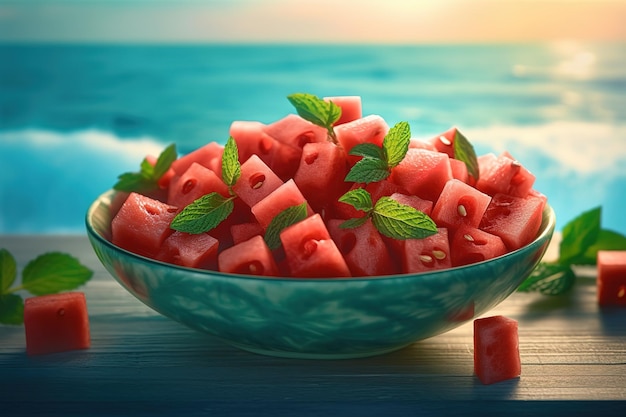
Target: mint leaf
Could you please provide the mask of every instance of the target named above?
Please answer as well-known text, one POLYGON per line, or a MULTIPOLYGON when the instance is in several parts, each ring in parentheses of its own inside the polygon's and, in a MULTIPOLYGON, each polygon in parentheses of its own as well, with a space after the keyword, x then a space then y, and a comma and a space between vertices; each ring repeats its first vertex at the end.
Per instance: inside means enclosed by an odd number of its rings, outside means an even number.
POLYGON ((212 192, 197 199, 188 205, 175 217, 170 225, 172 229, 191 234, 198 234, 207 232, 215 228, 232 213, 234 206, 233 198, 227 198, 216 192, 212 192))
POLYGON ((405 239, 421 239, 437 233, 437 227, 433 220, 424 213, 410 206, 399 203, 387 196, 384 196, 379 199, 374 207, 372 214, 372 221, 379 232, 391 238, 404 240, 405 239))
POLYGON ((72 290, 86 283, 91 277, 93 273, 91 270, 84 266, 75 258, 67 254, 56 252, 52 252, 41 255, 28 263, 22 273, 22 287, 34 295, 39 295, 56 293, 67 290, 72 290))
POLYGON ((373 208, 373 204, 371 196, 369 192, 362 188, 357 188, 347 192, 340 197, 338 201, 344 203, 348 204, 352 206, 356 209, 361 211, 370 212, 373 208))
POLYGON ((147 158, 144 158, 140 164, 140 172, 129 172, 119 175, 117 183, 113 187, 115 190, 127 192, 136 192, 145 193, 157 189, 159 180, 169 169, 177 157, 177 153, 175 144, 171 144, 161 152, 154 166, 148 162, 147 158))
POLYGON ((4 249, 0 249, 0 294, 4 293, 8 290, 15 280, 17 275, 17 269, 16 262, 12 254, 8 250, 4 249))
POLYGON ((479 177, 479 167, 477 157, 473 146, 465 136, 456 128, 455 136, 453 142, 454 158, 465 163, 469 174, 477 181, 479 177))
POLYGON ((389 130, 383 141, 383 149, 386 156, 385 160, 389 168, 392 168, 398 165, 404 158, 408 150, 411 136, 410 127, 407 122, 399 122, 389 130))
POLYGON ((349 151, 349 155, 367 157, 384 161, 386 158, 384 151, 382 148, 372 143, 361 143, 356 145, 349 151))
POLYGON ((570 290, 574 284, 575 280, 575 275, 570 266, 557 263, 540 263, 533 271, 529 277, 518 287, 518 291, 523 292, 538 291, 543 294, 553 296, 563 294, 570 290))
POLYGON ((271 250, 274 250, 280 247, 281 243, 280 236, 280 232, 287 227, 305 219, 307 216, 307 202, 302 202, 304 203, 295 206, 291 206, 282 211, 272 219, 265 232, 264 239, 271 250))
POLYGON ((626 236, 610 230, 605 229, 601 229, 595 242, 589 247, 587 249, 582 257, 577 257, 576 260, 577 264, 582 265, 595 265, 597 261, 597 252, 600 250, 626 250, 626 236))
POLYGON ((225 145, 222 157, 222 179, 229 188, 234 186, 241 175, 241 166, 239 161, 238 148, 234 139, 231 135, 228 139, 225 145))
POLYGON ((367 157, 365 157, 358 161, 351 169, 345 178, 345 181, 348 181, 360 183, 368 183, 380 181, 387 178, 390 174, 386 161, 367 157))
POLYGON ((569 222, 563 227, 562 236, 562 240, 559 247, 559 262, 563 264, 571 264, 576 263, 578 258, 583 257, 586 252, 596 241, 601 229, 601 207, 597 207, 583 213, 569 222))
POLYGON ((21 296, 14 294, 0 294, 0 323, 5 324, 18 325, 23 323, 24 311, 24 303, 21 296))
POLYGON ((334 132, 333 125, 341 116, 341 108, 331 101, 326 101, 314 95, 306 93, 295 93, 287 97, 298 113, 302 118, 312 123, 327 129, 329 138, 334 143, 338 143, 334 132))
POLYGON ((361 217, 349 219, 341 223, 339 226, 342 229, 349 229, 358 227, 366 223, 367 221, 371 216, 370 215, 366 215, 361 217))

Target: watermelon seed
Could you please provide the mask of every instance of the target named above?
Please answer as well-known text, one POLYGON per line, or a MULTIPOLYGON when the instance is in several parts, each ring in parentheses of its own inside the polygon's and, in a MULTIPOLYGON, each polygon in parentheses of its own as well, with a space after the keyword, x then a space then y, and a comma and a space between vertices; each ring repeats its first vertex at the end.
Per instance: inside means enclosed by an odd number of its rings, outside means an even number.
POLYGON ((446 138, 446 137, 442 135, 443 136, 439 136, 439 139, 444 145, 449 146, 452 144, 451 141, 446 138))
POLYGON ((57 311, 57 315, 60 316, 64 316, 65 314, 65 310, 62 308, 61 308, 57 311))
POLYGON ((183 194, 187 194, 195 187, 197 180, 195 179, 189 179, 183 184, 182 191, 183 194))
POLYGON ((622 297, 626 296, 626 286, 621 285, 619 289, 617 295, 618 298, 624 298, 622 297))
POLYGON ((518 168, 522 166, 522 164, 517 160, 513 160, 511 163, 511 164, 513 167, 517 167, 518 168))
POLYGON ((467 215, 467 211, 464 205, 460 204, 457 208, 458 214, 463 217, 466 217, 467 215))
POLYGON ((474 240, 474 239, 470 234, 466 234, 462 237, 468 241, 473 242, 474 240))
POLYGON ((255 190, 260 188, 263 186, 265 179, 266 179, 264 174, 262 173, 258 173, 256 174, 251 176, 250 179, 250 187, 255 190))
POLYGON ((431 256, 425 255, 420 255, 419 258, 423 263, 431 263, 433 262, 433 258, 431 256))
POLYGON ((446 258, 446 254, 444 251, 438 250, 433 250, 432 253, 435 258, 439 260, 442 260, 446 258))

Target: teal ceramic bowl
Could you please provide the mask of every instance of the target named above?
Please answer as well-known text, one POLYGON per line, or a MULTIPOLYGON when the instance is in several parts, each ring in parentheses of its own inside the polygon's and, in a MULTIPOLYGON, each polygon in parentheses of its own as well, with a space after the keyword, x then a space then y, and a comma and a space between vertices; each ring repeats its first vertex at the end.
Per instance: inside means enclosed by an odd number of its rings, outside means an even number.
POLYGON ((123 287, 152 309, 191 328, 208 333, 235 347, 261 354, 286 357, 335 359, 373 356, 400 349, 417 341, 446 332, 486 312, 507 298, 531 272, 544 255, 555 228, 555 215, 551 207, 546 207, 540 232, 535 240, 525 247, 495 259, 467 266, 427 273, 360 278, 312 279, 259 277, 185 268, 142 257, 115 246, 108 239, 110 228, 109 208, 113 194, 110 190, 97 199, 88 210, 86 224, 89 239, 101 263, 123 287))

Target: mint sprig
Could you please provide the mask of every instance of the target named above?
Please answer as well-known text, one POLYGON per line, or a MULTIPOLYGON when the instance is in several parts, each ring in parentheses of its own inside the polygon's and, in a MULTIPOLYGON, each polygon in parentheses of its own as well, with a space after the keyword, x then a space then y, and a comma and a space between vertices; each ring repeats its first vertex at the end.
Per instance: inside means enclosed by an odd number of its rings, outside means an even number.
POLYGON ((469 173, 475 180, 479 180, 479 169, 478 160, 473 146, 467 138, 456 128, 453 144, 454 158, 465 163, 469 173))
POLYGON ((386 179, 391 173, 391 169, 398 165, 404 158, 408 151, 411 135, 409 123, 403 121, 398 123, 392 127, 386 135, 384 139, 381 147, 371 143, 365 143, 354 146, 349 152, 350 155, 360 156, 363 158, 356 162, 346 176, 345 181, 369 184, 368 183, 380 181, 386 179))
POLYGON ((312 94, 304 93, 295 93, 288 96, 287 98, 295 108, 299 116, 306 120, 327 130, 329 141, 336 144, 338 143, 336 135, 334 131, 334 123, 341 117, 341 108, 331 101, 326 101, 312 94))
POLYGON ((14 285, 17 279, 17 267, 15 259, 9 251, 3 248, 0 252, 0 324, 23 324, 24 302, 21 296, 15 293, 19 291, 27 291, 34 295, 54 294, 59 292, 72 290, 84 284, 92 277, 93 273, 90 269, 81 264, 77 259, 68 254, 57 252, 52 252, 43 254, 30 261, 23 270, 21 284, 14 285))
POLYGON ((233 187, 241 176, 241 166, 238 157, 238 147, 232 135, 227 141, 224 148, 222 156, 222 179, 228 187, 230 196, 226 197, 216 192, 212 192, 197 199, 188 205, 179 213, 176 216, 170 224, 170 228, 179 231, 192 234, 198 234, 207 232, 215 228, 223 221, 230 216, 234 209, 234 199, 237 197, 233 190, 233 187))
POLYGON ((264 239, 270 249, 275 250, 281 246, 280 233, 285 228, 305 219, 307 216, 307 203, 305 202, 298 205, 288 207, 275 216, 267 227, 264 237, 264 239))
POLYGON ((537 291, 546 295, 558 295, 566 293, 573 287, 576 277, 573 266, 578 265, 595 265, 598 250, 626 250, 626 236, 620 234, 601 227, 601 207, 598 206, 579 215, 564 226, 562 232, 562 239, 559 246, 559 256, 557 260, 552 262, 541 262, 523 282, 518 288, 518 291, 525 292, 537 291))
POLYGON ((381 197, 373 206, 371 195, 364 189, 358 188, 348 192, 339 198, 339 201, 351 205, 356 209, 365 213, 362 217, 347 220, 340 224, 340 228, 354 228, 364 224, 369 218, 379 232, 388 237, 401 240, 410 239, 421 239, 437 233, 437 227, 434 221, 426 214, 410 206, 402 204, 387 196, 381 197))
POLYGON ((147 158, 143 159, 140 165, 140 171, 136 172, 127 172, 118 176, 118 181, 113 187, 115 190, 127 192, 137 192, 144 193, 159 189, 158 182, 163 175, 168 171, 171 165, 177 158, 176 144, 171 144, 160 153, 154 166, 148 162, 147 158))

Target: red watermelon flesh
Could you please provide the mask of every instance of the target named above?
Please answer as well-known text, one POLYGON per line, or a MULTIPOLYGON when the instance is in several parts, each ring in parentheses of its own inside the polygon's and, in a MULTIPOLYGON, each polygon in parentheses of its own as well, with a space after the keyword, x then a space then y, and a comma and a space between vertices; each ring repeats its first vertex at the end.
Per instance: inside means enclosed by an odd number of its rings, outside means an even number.
MULTIPOLYGON (((170 167, 161 177, 158 181, 158 185, 160 189, 165 190, 168 188, 171 178, 175 175, 175 171, 170 167)), ((146 161, 154 167, 156 165, 158 158, 152 155, 146 155, 146 161)))
POLYGON ((242 242, 251 238, 256 235, 263 235, 264 231, 262 227, 258 222, 254 221, 249 222, 237 223, 230 225, 230 231, 234 245, 235 244, 242 242))
POLYGON ((410 273, 416 273, 449 268, 452 266, 448 232, 447 228, 438 228, 438 233, 422 239, 408 239, 404 241, 402 256, 403 272, 410 273))
POLYGON ((422 149, 431 150, 429 151, 437 152, 437 150, 430 142, 416 138, 411 138, 409 144, 409 148, 418 149, 422 149))
POLYGON ((330 236, 327 228, 320 215, 317 213, 282 230, 280 237, 285 254, 285 261, 292 277, 317 277, 321 278, 334 277, 347 277, 351 276, 349 268, 341 253, 330 236))
POLYGON ((469 174, 469 172, 465 163, 459 160, 455 159, 449 159, 450 164, 452 173, 452 177, 466 183, 470 183, 473 179, 469 174))
POLYGON ((180 157, 171 164, 171 169, 176 175, 181 175, 195 162, 215 172, 221 178, 221 162, 224 146, 215 142, 210 142, 189 153, 180 157))
POLYGON ((67 292, 63 293, 45 295, 26 298, 24 304, 24 326, 26 342, 26 350, 28 355, 37 355, 89 348, 91 344, 89 320, 85 295, 81 292, 67 292))
POLYGON ((323 100, 327 101, 332 102, 341 108, 341 115, 339 119, 334 123, 335 126, 353 121, 362 118, 362 102, 360 96, 334 96, 330 97, 324 97, 323 100))
POLYGON ((430 139, 429 141, 435 148, 439 152, 445 153, 451 158, 455 158, 454 145, 454 140, 456 135, 457 129, 456 127, 452 127, 446 131, 430 139))
MULTIPOLYGON (((262 227, 265 230, 273 219, 281 212, 289 207, 299 205, 306 202, 306 200, 292 178, 290 179, 256 204, 251 208, 251 212, 262 227)), ((309 215, 314 214, 307 201, 307 209, 309 215)))
POLYGON ((197 199, 212 192, 216 192, 226 197, 229 195, 228 188, 217 174, 211 170, 199 164, 194 162, 189 167, 182 175, 173 177, 169 188, 167 203, 182 209, 197 199))
POLYGON ((598 304, 603 307, 610 306, 615 306, 626 307, 626 251, 622 250, 599 250, 597 253, 597 266, 598 274, 596 284, 598 304))
POLYGON ((256 155, 252 155, 248 160, 241 165, 241 176, 233 187, 234 193, 249 206, 253 206, 283 184, 284 182, 256 155))
POLYGON ((392 274, 400 271, 394 267, 393 262, 383 238, 374 225, 369 220, 364 224, 356 228, 346 229, 339 226, 345 221, 341 219, 332 219, 327 221, 328 231, 342 254, 353 276, 375 276, 392 274))
MULTIPOLYGON (((372 143, 378 146, 382 146, 384 138, 389 131, 389 127, 383 118, 378 115, 370 115, 354 120, 350 122, 338 125, 334 129, 338 142, 347 154, 355 145, 363 143, 372 143)), ((347 161, 352 165, 358 161, 362 157, 353 156, 349 156, 347 161)))
POLYGON ((499 315, 474 320, 474 372, 482 383, 486 385, 508 380, 520 376, 521 372, 521 362, 519 352, 518 321, 499 315))
POLYGON ((243 274, 269 276, 278 276, 279 272, 271 251, 261 235, 257 235, 245 241, 236 244, 220 252, 218 256, 218 268, 220 272, 243 274))
POLYGON ((507 252, 506 246, 500 237, 470 226, 462 225, 454 232, 450 241, 450 250, 452 257, 452 266, 458 266, 467 265, 473 263, 480 262, 500 256, 507 252))
POLYGON ((341 195, 347 191, 349 184, 342 181, 338 181, 337 178, 344 178, 348 171, 346 155, 341 148, 330 142, 322 142, 318 143, 309 143, 304 146, 299 166, 294 176, 295 183, 314 210, 319 211, 335 202, 341 195))
POLYGON ((446 184, 433 208, 431 218, 440 226, 455 229, 462 225, 468 225, 477 228, 491 200, 490 196, 457 179, 451 179, 446 184))
POLYGON ((423 149, 410 148, 402 162, 393 169, 389 179, 392 182, 402 187, 410 193, 427 200, 436 201, 448 180, 452 179, 452 173, 448 155, 443 153, 430 151, 423 149))
POLYGON ((208 233, 190 234, 178 231, 175 231, 165 239, 156 259, 165 262, 186 267, 206 269, 215 269, 217 253, 219 245, 219 241, 208 233))
POLYGON ((313 143, 326 142, 328 133, 326 129, 310 122, 295 114, 289 114, 281 119, 264 126, 263 131, 276 140, 286 145, 301 149, 308 143, 313 143))
POLYGON ((492 196, 497 193, 501 193, 519 197, 525 197, 531 190, 535 180, 535 176, 517 161, 511 158, 508 154, 504 154, 497 157, 492 154, 487 154, 478 158, 479 166, 479 177, 475 184, 477 189, 492 196))
POLYGON ((159 251, 164 241, 173 231, 169 226, 178 212, 178 208, 133 192, 128 197, 114 218, 111 223, 112 243, 129 251, 148 257, 154 257, 159 251))

